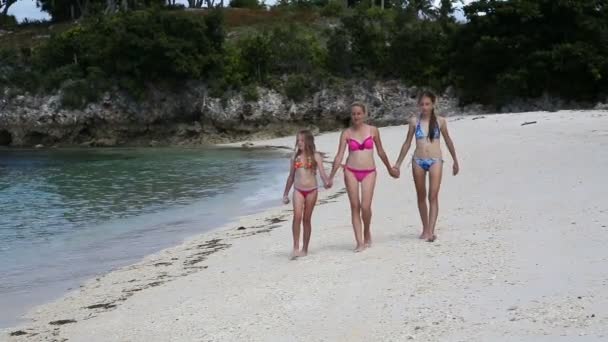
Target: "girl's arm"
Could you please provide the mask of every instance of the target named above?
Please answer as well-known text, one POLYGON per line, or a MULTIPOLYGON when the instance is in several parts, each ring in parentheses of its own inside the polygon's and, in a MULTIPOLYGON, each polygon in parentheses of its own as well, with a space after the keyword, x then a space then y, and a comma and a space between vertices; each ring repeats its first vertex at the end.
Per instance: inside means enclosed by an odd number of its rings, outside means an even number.
POLYGON ((343 131, 340 137, 338 151, 334 159, 332 169, 330 173, 329 179, 330 181, 330 186, 333 182, 333 179, 336 173, 340 167, 343 159, 346 147, 346 131, 343 131))
POLYGON ((294 158, 290 158, 290 170, 289 175, 287 179, 283 197, 283 202, 286 204, 290 203, 289 202, 289 198, 288 196, 294 182, 295 171, 294 164, 294 158))
POLYGON ((412 141, 415 130, 415 124, 413 119, 411 119, 408 125, 408 131, 406 135, 406 139, 403 144, 398 158, 393 168, 400 169, 401 166, 403 161, 407 154, 411 146, 412 141))
POLYGON ((445 119, 441 119, 442 125, 440 125, 440 129, 445 141, 447 147, 452 157, 453 161, 453 175, 457 175, 459 171, 459 164, 457 158, 455 149, 454 144, 449 134, 449 132, 447 126, 447 120, 445 119))
POLYGON ((323 163, 323 159, 320 153, 316 153, 315 156, 315 161, 316 159, 318 169, 320 173, 320 175, 325 187, 327 188, 329 184, 329 180, 326 173, 323 163))
POLYGON ((373 133, 373 138, 376 145, 376 149, 379 157, 384 164, 388 171, 391 176, 395 176, 387 156, 383 148, 380 136, 379 130, 375 127, 373 127, 372 130, 374 134, 373 133))

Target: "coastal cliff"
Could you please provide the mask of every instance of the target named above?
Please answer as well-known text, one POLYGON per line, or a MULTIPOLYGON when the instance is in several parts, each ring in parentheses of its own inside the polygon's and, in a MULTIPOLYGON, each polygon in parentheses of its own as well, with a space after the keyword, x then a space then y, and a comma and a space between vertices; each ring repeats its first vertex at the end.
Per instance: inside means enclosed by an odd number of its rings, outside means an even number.
MULTIPOLYGON (((0 145, 17 147, 40 146, 101 146, 166 144, 193 145, 243 140, 251 138, 274 137, 292 134, 298 129, 309 128, 315 131, 325 131, 339 129, 349 125, 349 105, 355 100, 365 102, 369 107, 371 124, 382 126, 403 124, 411 114, 416 112, 416 97, 418 89, 406 86, 396 81, 378 82, 350 81, 345 85, 319 91, 298 102, 292 100, 280 92, 263 88, 257 88, 257 100, 246 100, 244 94, 237 91, 229 97, 219 98, 211 96, 204 84, 188 86, 186 91, 178 93, 153 90, 146 101, 136 101, 121 93, 105 94, 100 101, 89 104, 83 109, 62 109, 59 93, 49 96, 20 95, 0 101, 0 145)), ((447 94, 438 101, 438 112, 446 116, 462 113, 456 98, 447 94)))

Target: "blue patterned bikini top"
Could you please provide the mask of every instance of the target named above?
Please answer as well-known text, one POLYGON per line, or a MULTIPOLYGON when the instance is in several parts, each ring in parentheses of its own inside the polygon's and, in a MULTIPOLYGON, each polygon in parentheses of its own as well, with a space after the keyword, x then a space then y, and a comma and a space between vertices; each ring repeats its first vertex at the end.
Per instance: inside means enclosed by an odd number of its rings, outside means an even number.
MULTIPOLYGON (((420 116, 418 116, 418 119, 415 132, 416 139, 421 139, 429 137, 423 132, 423 131, 420 125, 420 116)), ((433 139, 439 139, 440 137, 440 131, 438 126, 436 126, 434 130, 433 137, 433 139)))

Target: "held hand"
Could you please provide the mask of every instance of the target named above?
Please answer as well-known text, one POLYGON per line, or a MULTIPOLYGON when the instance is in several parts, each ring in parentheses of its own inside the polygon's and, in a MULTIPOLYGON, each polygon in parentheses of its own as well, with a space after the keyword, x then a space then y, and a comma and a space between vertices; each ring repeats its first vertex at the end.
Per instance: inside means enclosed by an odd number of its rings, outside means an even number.
POLYGON ((389 174, 394 178, 399 178, 400 176, 400 171, 398 167, 394 166, 393 167, 389 169, 389 174))
POLYGON ((458 174, 459 172, 459 165, 457 161, 455 161, 453 165, 453 174, 454 176, 458 174))
POLYGON ((290 201, 288 196, 284 196, 283 199, 283 203, 285 204, 289 204, 290 201))

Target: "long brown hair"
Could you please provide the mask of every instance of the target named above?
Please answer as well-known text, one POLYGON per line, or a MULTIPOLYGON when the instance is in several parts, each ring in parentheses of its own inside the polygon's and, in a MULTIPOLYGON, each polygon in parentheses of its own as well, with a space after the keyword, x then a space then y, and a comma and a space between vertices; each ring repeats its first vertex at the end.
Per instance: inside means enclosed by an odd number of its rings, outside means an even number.
POLYGON ((427 135, 431 143, 433 141, 434 137, 434 132, 436 128, 437 127, 438 127, 437 117, 434 111, 434 106, 436 102, 436 96, 433 92, 426 90, 422 92, 421 92, 418 98, 418 103, 420 103, 422 99, 426 97, 430 99, 433 104, 433 107, 431 111, 431 115, 429 121, 429 125, 427 135))
MULTIPOLYGON (((312 165, 312 169, 313 171, 317 169, 317 163, 315 158, 316 154, 316 148, 314 140, 314 136, 310 130, 305 129, 298 132, 296 136, 296 151, 294 159, 303 154, 308 158, 309 158, 312 165), (304 150, 299 149, 298 144, 298 140, 301 134, 304 138, 304 150)), ((305 163, 308 161, 301 161, 305 163)))

